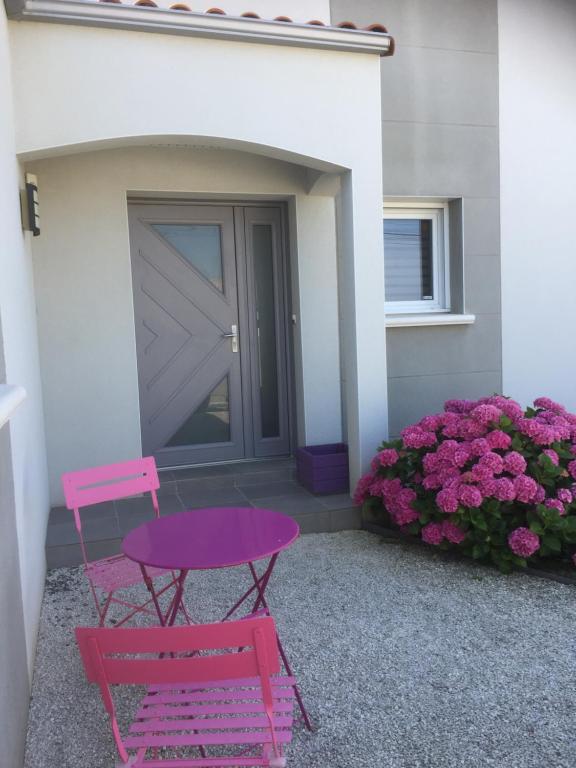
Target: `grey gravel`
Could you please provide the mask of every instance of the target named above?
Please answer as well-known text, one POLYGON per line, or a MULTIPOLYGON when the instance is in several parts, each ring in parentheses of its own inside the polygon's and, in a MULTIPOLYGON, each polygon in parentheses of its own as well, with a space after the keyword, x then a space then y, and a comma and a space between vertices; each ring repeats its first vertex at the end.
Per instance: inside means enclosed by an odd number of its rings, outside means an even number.
MULTIPOLYGON (((298 726, 287 760, 291 768, 485 768, 573 768, 576 762, 576 607, 574 587, 514 574, 508 577, 474 564, 446 561, 433 552, 385 542, 365 532, 305 535, 280 558, 269 592, 271 606, 318 730, 311 735, 298 726)), ((94 623, 93 605, 79 569, 58 569, 48 574, 42 615, 30 716, 26 768, 112 768, 116 757, 97 689, 85 682, 73 636, 73 626, 94 623)), ((194 615, 206 620, 218 618, 247 579, 240 568, 189 576, 186 600, 194 615)), ((127 695, 119 706, 124 722, 132 701, 127 695)))

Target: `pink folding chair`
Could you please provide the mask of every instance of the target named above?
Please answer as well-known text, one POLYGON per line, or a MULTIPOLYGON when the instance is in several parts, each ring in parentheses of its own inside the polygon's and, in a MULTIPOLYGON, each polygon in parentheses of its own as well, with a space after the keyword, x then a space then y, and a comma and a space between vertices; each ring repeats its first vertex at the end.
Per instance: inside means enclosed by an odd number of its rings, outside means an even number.
MULTIPOLYGON (((159 506, 156 492, 160 485, 154 458, 148 457, 134 460, 62 474, 62 480, 67 508, 73 511, 87 576, 99 617, 99 625, 104 626, 111 605, 117 603, 131 610, 114 625, 118 627, 140 612, 156 615, 151 598, 139 605, 115 596, 116 592, 144 582, 142 572, 138 564, 128 559, 122 554, 97 560, 89 561, 82 532, 81 509, 96 504, 140 494, 150 493, 154 515, 159 518, 159 506)), ((147 573, 152 579, 171 573, 167 570, 150 568, 147 573)), ((175 574, 172 574, 169 582, 156 592, 157 597, 176 584, 175 574)))
POLYGON ((121 763, 135 768, 223 768, 227 766, 266 766, 282 768, 286 765, 284 748, 292 739, 293 677, 279 677, 280 665, 273 619, 266 617, 225 623, 174 627, 116 628, 76 628, 76 636, 88 680, 99 685, 105 708, 110 718, 113 735, 121 763), (147 689, 124 738, 120 732, 110 685, 145 685, 147 689))

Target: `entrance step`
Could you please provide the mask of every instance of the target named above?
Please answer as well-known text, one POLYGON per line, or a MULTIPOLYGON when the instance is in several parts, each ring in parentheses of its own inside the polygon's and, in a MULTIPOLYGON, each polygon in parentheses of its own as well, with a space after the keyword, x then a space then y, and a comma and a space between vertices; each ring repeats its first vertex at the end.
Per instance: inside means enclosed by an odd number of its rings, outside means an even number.
MULTIPOLYGON (((297 483, 295 463, 292 459, 276 459, 267 461, 208 466, 177 470, 161 470, 159 500, 161 514, 166 515, 185 510, 204 507, 248 506, 273 509, 291 516, 297 521, 303 534, 336 531, 361 528, 360 511, 354 506, 348 494, 317 496, 310 493, 297 483)), ((120 552, 122 539, 129 530, 150 519, 151 506, 148 498, 136 497, 96 506, 86 511, 83 517, 83 527, 89 558, 109 556, 120 552)), ((63 507, 54 507, 50 513, 46 545, 47 566, 51 568, 80 565, 82 560, 72 513, 63 507)))

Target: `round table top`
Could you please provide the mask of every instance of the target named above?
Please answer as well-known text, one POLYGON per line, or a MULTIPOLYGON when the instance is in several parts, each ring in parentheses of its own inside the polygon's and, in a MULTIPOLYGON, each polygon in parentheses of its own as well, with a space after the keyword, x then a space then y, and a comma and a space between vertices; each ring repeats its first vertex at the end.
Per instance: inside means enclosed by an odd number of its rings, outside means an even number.
POLYGON ((123 541, 122 548, 125 555, 132 560, 147 566, 178 570, 196 570, 221 568, 239 565, 269 557, 289 547, 299 535, 299 525, 290 517, 272 510, 248 508, 216 508, 192 510, 174 514, 147 522, 129 532, 123 541))

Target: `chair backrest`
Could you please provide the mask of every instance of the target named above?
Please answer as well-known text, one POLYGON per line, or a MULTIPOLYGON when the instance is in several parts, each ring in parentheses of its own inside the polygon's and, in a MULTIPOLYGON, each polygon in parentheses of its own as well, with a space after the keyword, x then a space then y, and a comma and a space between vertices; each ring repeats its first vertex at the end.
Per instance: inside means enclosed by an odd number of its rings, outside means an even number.
POLYGON ((159 506, 156 492, 160 485, 155 461, 152 456, 143 458, 66 473, 62 475, 62 482, 67 508, 73 511, 85 565, 88 566, 88 559, 82 533, 81 509, 87 506, 149 492, 150 493, 155 516, 159 518, 159 506))
POLYGON ((270 616, 214 624, 173 627, 117 628, 78 627, 74 630, 88 680, 99 684, 105 707, 110 717, 114 736, 120 757, 126 762, 128 758, 118 727, 114 705, 109 686, 113 684, 142 685, 191 683, 251 678, 259 678, 264 704, 275 750, 276 741, 273 717, 273 698, 270 675, 281 671, 274 621, 270 616), (210 655, 189 655, 195 651, 216 651, 210 655))
POLYGON ((167 683, 215 681, 259 676, 263 668, 267 675, 278 673, 280 668, 274 621, 270 616, 214 624, 167 627, 96 628, 82 627, 76 629, 76 636, 89 682, 101 682, 103 673, 106 683, 144 685, 167 683), (196 655, 195 651, 220 651, 211 655, 196 655))
POLYGON ((138 459, 66 473, 62 475, 62 481, 67 508, 72 510, 103 502, 122 498, 147 492, 155 492, 160 486, 154 457, 145 457, 138 459))

